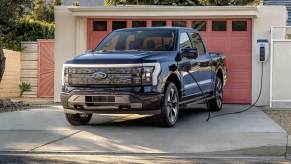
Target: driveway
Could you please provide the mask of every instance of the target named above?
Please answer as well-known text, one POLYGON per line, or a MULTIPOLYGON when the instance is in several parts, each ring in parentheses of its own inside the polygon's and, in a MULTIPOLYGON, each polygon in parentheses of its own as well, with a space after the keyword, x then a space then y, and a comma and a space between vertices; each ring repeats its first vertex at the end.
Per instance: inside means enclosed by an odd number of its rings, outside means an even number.
MULTIPOLYGON (((261 155, 284 156, 286 152, 287 138, 287 133, 260 110, 255 109, 239 114, 220 117, 212 119, 206 123, 207 113, 195 110, 182 111, 176 126, 173 128, 165 128, 155 127, 152 116, 124 115, 95 115, 89 125, 76 127, 70 126, 66 121, 60 106, 51 106, 46 108, 32 109, 24 111, 5 113, 0 113, 0 152, 5 153, 29 152, 38 153, 56 152, 75 153, 114 154, 129 154, 133 153, 142 154, 193 154, 254 155, 261 155)), ((225 105, 222 112, 212 113, 213 116, 224 112, 237 111, 243 108, 243 106, 237 105, 225 105)))

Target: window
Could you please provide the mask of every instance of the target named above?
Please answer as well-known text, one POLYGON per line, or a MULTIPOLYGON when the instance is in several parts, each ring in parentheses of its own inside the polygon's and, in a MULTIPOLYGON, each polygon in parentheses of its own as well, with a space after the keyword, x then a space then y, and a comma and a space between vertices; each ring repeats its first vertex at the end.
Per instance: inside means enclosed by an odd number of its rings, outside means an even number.
POLYGON ((247 21, 232 21, 232 31, 247 31, 247 21))
POLYGON ((166 26, 166 21, 152 21, 152 27, 157 27, 166 26))
POLYGON ((192 23, 192 27, 193 29, 197 29, 199 31, 206 31, 206 21, 193 21, 192 23))
POLYGON ((227 31, 227 28, 226 21, 212 21, 212 31, 227 31))
POLYGON ((116 31, 112 33, 107 37, 104 40, 97 48, 96 51, 171 51, 174 49, 174 45, 175 31, 173 30, 160 30, 156 29, 158 30, 132 30, 116 31))
POLYGON ((190 40, 187 34, 188 33, 181 33, 180 38, 179 44, 180 46, 180 50, 183 49, 188 48, 192 48, 192 45, 190 40))
POLYGON ((93 31, 107 31, 107 21, 93 21, 93 31))
POLYGON ((125 21, 113 21, 112 24, 112 31, 119 29, 126 28, 127 26, 127 22, 125 21))
POLYGON ((173 27, 186 27, 186 21, 173 21, 172 24, 173 27))
POLYGON ((145 21, 132 21, 132 26, 133 28, 140 27, 146 27, 147 26, 147 22, 145 21))
POLYGON ((206 51, 202 40, 199 34, 197 33, 191 33, 191 37, 193 44, 194 47, 197 48, 198 55, 202 55, 206 54, 206 51))

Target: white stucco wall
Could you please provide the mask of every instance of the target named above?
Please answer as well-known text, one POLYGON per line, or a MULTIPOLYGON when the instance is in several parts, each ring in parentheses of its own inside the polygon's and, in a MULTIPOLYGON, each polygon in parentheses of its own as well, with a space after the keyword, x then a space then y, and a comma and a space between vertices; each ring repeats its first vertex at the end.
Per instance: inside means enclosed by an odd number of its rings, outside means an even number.
MULTIPOLYGON (((259 6, 258 8, 250 7, 207 7, 194 7, 192 8, 186 7, 184 11, 180 6, 176 9, 172 7, 170 9, 163 7, 161 9, 157 8, 154 9, 150 8, 150 10, 157 10, 160 14, 155 16, 163 17, 163 12, 160 10, 166 10, 165 13, 169 16, 174 16, 176 12, 180 16, 183 14, 188 17, 192 15, 196 18, 198 17, 205 18, 235 18, 239 17, 246 18, 253 18, 253 36, 252 79, 252 103, 256 100, 259 90, 260 85, 261 65, 257 60, 256 51, 256 39, 266 39, 270 40, 270 30, 271 26, 285 26, 287 18, 287 9, 283 6, 259 6)), ((133 17, 133 13, 131 13, 127 10, 118 8, 118 12, 112 8, 108 9, 100 8, 91 8, 79 10, 77 8, 69 9, 75 13, 70 13, 68 7, 55 7, 56 26, 55 55, 55 101, 58 102, 61 89, 61 71, 63 62, 86 50, 87 36, 87 25, 86 16, 95 16, 100 15, 108 17, 111 15, 119 16, 116 13, 124 13, 119 15, 126 17, 125 13, 132 14, 127 16, 128 17, 133 17)), ((269 60, 264 64, 264 71, 263 90, 261 98, 258 105, 269 105, 270 93, 270 63, 269 60)), ((141 12, 147 14, 152 12, 147 12, 148 8, 146 6, 144 10, 141 6, 140 10, 135 8, 134 11, 140 18, 141 12)))
POLYGON ((76 52, 75 49, 76 38, 75 17, 73 17, 67 9, 66 7, 58 6, 56 6, 54 11, 55 13, 55 52, 54 59, 55 63, 54 84, 54 99, 55 103, 60 101, 60 97, 62 77, 62 66, 65 61, 73 57, 76 52))
POLYGON ((290 108, 291 104, 291 76, 289 75, 288 74, 291 69, 290 60, 291 62, 291 41, 289 40, 277 40, 273 42, 273 56, 272 79, 273 77, 272 84, 272 97, 271 95, 272 101, 272 107, 275 108, 290 108))
MULTIPOLYGON (((270 43, 271 27, 272 26, 284 26, 286 25, 287 15, 287 11, 285 6, 260 6, 262 7, 258 7, 258 13, 257 18, 253 18, 253 41, 252 74, 252 102, 253 102, 257 99, 259 92, 260 86, 261 68, 261 64, 258 60, 257 54, 256 53, 256 49, 257 39, 268 39, 270 43)), ((265 63, 264 64, 264 72, 263 85, 261 97, 257 105, 269 105, 270 103, 270 59, 265 63)))

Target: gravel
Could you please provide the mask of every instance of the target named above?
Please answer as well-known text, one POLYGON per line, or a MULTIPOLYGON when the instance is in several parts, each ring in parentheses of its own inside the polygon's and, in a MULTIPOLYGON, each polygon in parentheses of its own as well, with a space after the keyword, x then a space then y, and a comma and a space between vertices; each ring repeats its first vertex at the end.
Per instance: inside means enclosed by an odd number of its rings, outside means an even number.
POLYGON ((277 123, 284 129, 289 133, 287 134, 291 134, 291 110, 265 110, 264 112, 272 119, 277 123))
POLYGON ((21 101, 13 101, 10 99, 0 99, 0 113, 5 112, 7 112, 18 111, 27 109, 29 106, 28 104, 25 104, 21 101))

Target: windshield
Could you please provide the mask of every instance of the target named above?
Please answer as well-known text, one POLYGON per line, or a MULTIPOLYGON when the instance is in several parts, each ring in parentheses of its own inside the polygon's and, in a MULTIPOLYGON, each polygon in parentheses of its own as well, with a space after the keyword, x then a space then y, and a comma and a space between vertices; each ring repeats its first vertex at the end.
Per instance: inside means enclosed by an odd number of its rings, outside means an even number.
POLYGON ((117 31, 112 33, 107 37, 101 43, 96 49, 96 51, 105 51, 103 52, 110 51, 171 51, 173 50, 174 34, 174 30, 138 30, 134 31, 130 30, 131 31, 117 31))

